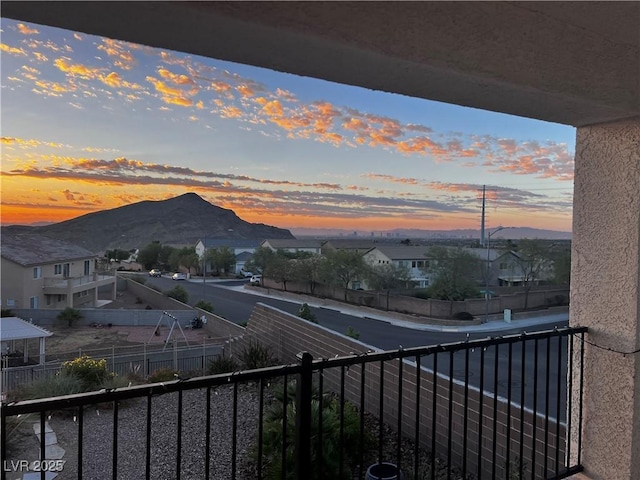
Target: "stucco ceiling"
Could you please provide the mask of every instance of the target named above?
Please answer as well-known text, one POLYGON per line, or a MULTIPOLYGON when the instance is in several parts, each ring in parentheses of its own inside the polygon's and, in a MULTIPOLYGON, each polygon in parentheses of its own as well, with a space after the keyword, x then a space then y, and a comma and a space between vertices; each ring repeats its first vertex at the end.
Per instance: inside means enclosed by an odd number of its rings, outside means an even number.
POLYGON ((247 2, 2 2, 2 16, 47 25, 298 74, 375 89, 578 126, 593 124, 640 116, 640 2, 247 2))

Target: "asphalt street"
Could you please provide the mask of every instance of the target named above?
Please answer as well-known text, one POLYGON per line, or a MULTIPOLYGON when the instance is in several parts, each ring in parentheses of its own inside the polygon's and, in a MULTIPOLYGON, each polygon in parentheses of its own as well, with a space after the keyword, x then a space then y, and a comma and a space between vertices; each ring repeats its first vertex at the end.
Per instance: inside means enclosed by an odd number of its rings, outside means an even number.
MULTIPOLYGON (((189 292, 189 303, 194 304, 203 298, 212 304, 216 314, 241 325, 247 322, 256 303, 260 302, 296 315, 302 302, 306 302, 312 309, 320 325, 341 333, 351 327, 360 334, 359 340, 373 349, 387 350, 434 345, 537 331, 563 327, 568 324, 568 313, 542 316, 508 323, 498 318, 480 325, 458 327, 427 325, 398 319, 387 313, 325 300, 289 295, 280 291, 257 287, 245 288, 246 280, 217 281, 194 279, 178 282, 189 292)), ((526 341, 523 354, 521 342, 512 346, 491 347, 482 352, 476 351, 439 354, 438 371, 447 375, 451 365, 454 379, 461 380, 468 378, 470 385, 478 387, 482 381, 484 389, 492 392, 497 389, 499 395, 519 403, 523 399, 526 407, 549 412, 554 418, 559 410, 561 419, 565 417, 567 340, 559 342, 557 337, 547 341, 526 341)), ((178 283, 167 278, 149 278, 147 283, 168 290, 178 283)), ((429 367, 433 366, 433 355, 422 359, 422 364, 429 367)))

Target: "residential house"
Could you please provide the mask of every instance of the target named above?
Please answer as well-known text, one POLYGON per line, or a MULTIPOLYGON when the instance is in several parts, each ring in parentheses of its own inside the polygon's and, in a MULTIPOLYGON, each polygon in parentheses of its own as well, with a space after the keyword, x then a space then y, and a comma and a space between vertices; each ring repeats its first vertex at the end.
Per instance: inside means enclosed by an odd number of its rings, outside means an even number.
MULTIPOLYGON (((205 250, 220 248, 228 248, 233 252, 236 257, 236 262, 232 269, 231 273, 240 274, 244 268, 245 263, 251 258, 256 249, 260 247, 260 242, 256 240, 242 239, 230 239, 208 238, 198 240, 195 247, 196 252, 202 260, 205 250)), ((205 267, 208 272, 214 270, 210 263, 205 267)))
POLYGON ((352 251, 363 254, 375 247, 376 243, 372 240, 358 239, 331 239, 322 243, 321 250, 325 256, 328 252, 340 250, 348 251, 352 251))
POLYGON ((83 248, 70 243, 35 234, 3 234, 1 254, 1 294, 2 308, 33 309, 76 307, 86 306, 97 307, 102 303, 98 300, 98 288, 103 287, 111 287, 112 296, 115 300, 116 288, 116 280, 114 276, 99 275, 94 269, 97 255, 83 248))
POLYGON ((542 281, 550 280, 553 276, 553 265, 551 260, 528 260, 522 257, 518 252, 510 251, 504 252, 493 262, 491 271, 495 274, 499 286, 523 286, 527 281, 533 284, 537 284, 542 281))
POLYGON ((364 259, 372 266, 389 264, 399 268, 408 268, 410 279, 417 287, 423 288, 428 286, 432 280, 428 271, 429 265, 429 260, 427 256, 429 247, 425 246, 385 245, 378 245, 367 252, 363 255, 364 259))
POLYGON ((260 246, 263 247, 269 248, 274 251, 278 251, 279 250, 294 253, 306 252, 314 254, 321 254, 323 241, 311 239, 267 239, 262 242, 260 246))

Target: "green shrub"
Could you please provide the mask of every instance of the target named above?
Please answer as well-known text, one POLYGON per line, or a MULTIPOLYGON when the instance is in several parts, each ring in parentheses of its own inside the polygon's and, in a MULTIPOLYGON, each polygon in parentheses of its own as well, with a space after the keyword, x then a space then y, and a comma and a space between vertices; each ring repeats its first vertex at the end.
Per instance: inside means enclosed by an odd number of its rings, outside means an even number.
POLYGON ((108 390, 128 387, 134 384, 133 380, 128 377, 117 375, 114 374, 104 382, 100 387, 108 390))
POLYGON ((345 335, 357 340, 360 338, 360 333, 353 328, 352 326, 348 326, 345 332, 345 335))
POLYGON ((13 317, 14 315, 11 309, 1 309, 0 317, 13 317))
MULTIPOLYGON (((311 464, 322 465, 322 471, 314 469, 309 480, 332 479, 353 479, 353 472, 349 471, 357 466, 359 457, 360 437, 360 416, 353 405, 347 402, 344 403, 343 443, 340 445, 341 405, 338 399, 328 394, 322 395, 322 402, 316 389, 312 392, 311 417, 311 464), (343 476, 340 478, 340 459, 341 455, 345 466, 343 476), (322 408, 322 423, 320 427, 319 419, 320 408, 322 408), (321 458, 319 445, 320 431, 322 440, 321 458)), ((287 400, 286 409, 283 403, 283 390, 275 391, 276 401, 266 409, 263 424, 263 438, 262 445, 264 472, 265 478, 279 478, 294 479, 295 456, 294 455, 296 410, 295 406, 296 390, 296 382, 290 382, 287 386, 287 400), (282 464, 283 426, 284 415, 286 415, 286 465, 282 464), (286 476, 282 476, 283 468, 286 469, 286 476)), ((363 448, 367 449, 371 441, 370 434, 365 433, 363 448)), ((257 444, 252 453, 257 453, 257 444)))
POLYGON ((61 371, 63 374, 77 377, 81 383, 84 391, 90 391, 99 389, 102 385, 114 375, 108 371, 107 365, 107 361, 104 359, 97 360, 92 358, 87 355, 83 355, 73 360, 63 362, 61 371))
POLYGON ((269 347, 256 341, 250 340, 248 345, 245 345, 239 356, 244 369, 254 369, 263 368, 274 365, 276 361, 271 352, 269 347))
POLYGON ((195 307, 209 312, 212 313, 214 312, 214 309, 211 303, 203 300, 199 300, 195 305, 195 307))
POLYGON ((189 295, 185 288, 179 285, 178 285, 171 290, 164 292, 167 296, 175 299, 183 303, 188 303, 189 295))
POLYGON ((83 392, 85 389, 80 378, 74 375, 62 371, 51 377, 37 380, 24 387, 18 394, 21 400, 27 400, 74 394, 83 392))
POLYGON ((238 369, 238 365, 234 359, 230 357, 220 356, 215 359, 210 361, 208 365, 207 373, 211 375, 226 373, 235 371, 238 369))
POLYGON ((168 368, 161 368, 154 371, 150 376, 147 383, 157 383, 175 380, 177 375, 178 375, 178 371, 168 368))
POLYGON ((314 323, 318 323, 315 315, 311 310, 308 304, 307 303, 303 303, 300 308, 297 315, 301 318, 314 323))
POLYGON ((65 323, 66 321, 68 327, 72 327, 75 322, 83 318, 79 310, 77 310, 71 307, 67 307, 59 313, 56 317, 57 320, 65 323))

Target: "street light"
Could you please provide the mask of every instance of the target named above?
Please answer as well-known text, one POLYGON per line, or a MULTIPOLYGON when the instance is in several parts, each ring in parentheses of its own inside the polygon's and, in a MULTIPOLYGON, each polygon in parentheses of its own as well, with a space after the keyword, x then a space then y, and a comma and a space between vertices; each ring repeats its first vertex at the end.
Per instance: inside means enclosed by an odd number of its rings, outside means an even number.
POLYGON ((487 239, 487 263, 485 279, 485 318, 484 322, 487 323, 488 322, 489 306, 489 288, 490 266, 490 245, 491 237, 498 232, 505 229, 510 227, 499 226, 492 232, 488 232, 487 239))

